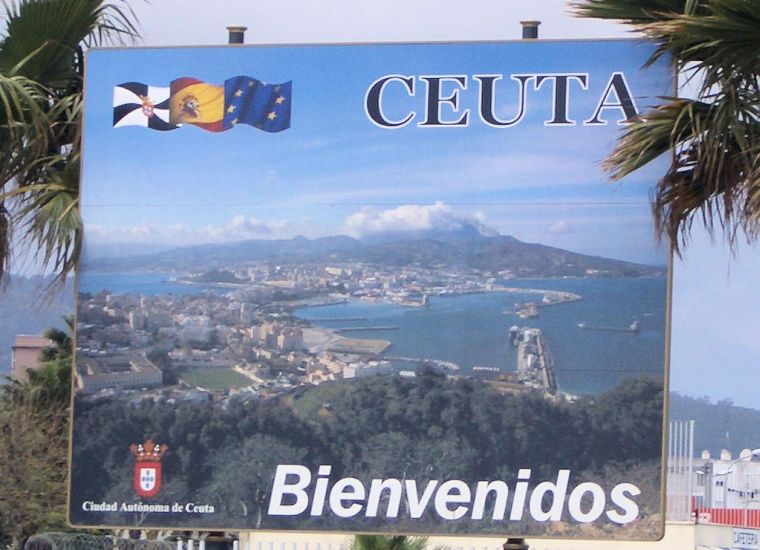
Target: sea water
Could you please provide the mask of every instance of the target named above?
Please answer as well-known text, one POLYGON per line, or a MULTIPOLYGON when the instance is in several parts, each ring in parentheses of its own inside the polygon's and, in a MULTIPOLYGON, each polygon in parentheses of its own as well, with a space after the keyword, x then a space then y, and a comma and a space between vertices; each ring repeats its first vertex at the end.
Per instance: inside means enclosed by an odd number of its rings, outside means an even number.
POLYGON ((464 375, 477 366, 497 368, 506 374, 517 369, 517 350, 507 341, 510 326, 541 328, 554 361, 554 368, 559 390, 573 394, 596 394, 616 386, 621 379, 642 374, 660 376, 664 373, 666 311, 666 277, 637 278, 538 279, 501 281, 503 286, 572 292, 583 297, 578 301, 540 307, 538 317, 522 319, 515 314, 515 303, 528 301, 541 302, 542 294, 511 292, 494 292, 453 296, 432 296, 427 307, 407 307, 389 304, 357 301, 330 306, 297 310, 296 315, 324 328, 379 327, 398 327, 393 330, 345 332, 346 337, 385 339, 393 343, 385 355, 445 360, 457 363, 464 375), (633 321, 639 321, 640 330, 636 333, 626 330, 633 321), (580 324, 614 330, 581 329, 580 324))

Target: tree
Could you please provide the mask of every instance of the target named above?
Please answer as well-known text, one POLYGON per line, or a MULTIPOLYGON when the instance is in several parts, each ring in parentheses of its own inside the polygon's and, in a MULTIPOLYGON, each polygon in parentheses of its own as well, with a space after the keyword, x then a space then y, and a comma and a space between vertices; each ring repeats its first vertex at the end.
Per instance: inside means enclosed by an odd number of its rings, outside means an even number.
POLYGON ((78 201, 84 50, 94 45, 117 43, 137 36, 133 12, 123 0, 19 0, 4 3, 6 27, 0 35, 0 277, 7 271, 11 253, 13 228, 19 229, 22 242, 36 252, 37 259, 44 267, 51 268, 62 281, 73 268, 80 251, 82 234, 78 208, 78 201))
POLYGON ((56 402, 66 403, 70 400, 73 353, 73 343, 72 336, 74 329, 73 317, 63 317, 68 327, 69 332, 64 331, 57 328, 49 328, 43 333, 44 337, 53 342, 51 346, 42 350, 40 357, 42 363, 39 369, 28 369, 28 385, 41 393, 43 398, 56 402))
POLYGON ((295 464, 302 463, 308 451, 303 448, 296 448, 281 440, 268 435, 257 434, 243 441, 242 445, 217 449, 212 464, 213 476, 203 493, 207 502, 214 502, 228 516, 249 516, 253 518, 249 525, 259 530, 266 511, 266 506, 271 485, 278 464, 295 464))
POLYGON ((721 228, 732 247, 742 231, 749 240, 755 240, 760 232, 760 31, 760 2, 743 0, 582 0, 574 6, 579 16, 621 20, 654 42, 657 47, 649 62, 668 56, 672 58, 684 84, 694 88, 693 99, 670 97, 638 117, 621 137, 605 164, 613 180, 617 180, 649 163, 660 155, 672 152, 672 164, 656 186, 652 204, 656 227, 660 235, 668 236, 678 252, 686 245, 694 221, 701 221, 710 233, 721 228))
MULTIPOLYGON (((54 346, 42 353, 43 364, 39 370, 30 370, 28 382, 12 381, 0 389, 0 462, 3 466, 0 484, 0 544, 10 543, 12 548, 21 548, 24 539, 41 529, 65 530, 65 507, 67 468, 69 402, 71 374, 72 342, 70 335, 57 329, 50 329, 44 334, 54 342, 54 346)), ((73 329, 71 320, 67 319, 68 326, 73 329)))
POLYGON ((21 548, 25 538, 41 530, 65 530, 65 501, 66 497, 67 457, 68 407, 59 402, 51 404, 34 391, 18 392, 18 388, 14 388, 16 395, 11 399, 10 391, 0 398, 0 460, 3 466, 0 478, 0 544, 10 544, 13 549, 21 548))

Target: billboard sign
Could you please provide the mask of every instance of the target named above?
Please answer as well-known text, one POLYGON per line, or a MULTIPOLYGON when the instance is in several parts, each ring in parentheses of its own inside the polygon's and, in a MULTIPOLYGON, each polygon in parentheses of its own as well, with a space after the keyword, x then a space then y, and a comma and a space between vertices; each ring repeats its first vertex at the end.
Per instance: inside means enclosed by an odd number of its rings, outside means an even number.
POLYGON ((642 69, 653 47, 635 40, 343 45, 94 50, 88 56, 81 207, 86 240, 79 270, 69 518, 74 525, 201 529, 276 530, 657 539, 663 530, 662 465, 670 250, 653 235, 648 195, 657 175, 657 165, 611 186, 599 165, 629 121, 672 90, 672 71, 665 61, 642 69))

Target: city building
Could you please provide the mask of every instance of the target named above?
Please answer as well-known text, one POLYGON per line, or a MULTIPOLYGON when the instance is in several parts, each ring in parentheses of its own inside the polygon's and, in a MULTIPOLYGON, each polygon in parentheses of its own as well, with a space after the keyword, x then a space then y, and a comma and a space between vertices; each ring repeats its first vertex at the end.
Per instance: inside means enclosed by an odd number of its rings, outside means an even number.
POLYGON ((40 357, 42 351, 53 344, 50 340, 42 336, 24 335, 17 335, 12 346, 11 376, 16 379, 25 382, 28 378, 27 369, 35 370, 39 368, 41 364, 40 357))
POLYGON ((277 349, 286 352, 299 350, 303 348, 303 333, 302 329, 295 327, 283 327, 277 337, 277 349))
POLYGON ((151 388, 162 386, 162 372, 149 360, 141 355, 121 355, 105 357, 90 357, 80 354, 77 358, 77 368, 76 377, 77 385, 81 393, 92 394, 105 389, 117 390, 151 388))

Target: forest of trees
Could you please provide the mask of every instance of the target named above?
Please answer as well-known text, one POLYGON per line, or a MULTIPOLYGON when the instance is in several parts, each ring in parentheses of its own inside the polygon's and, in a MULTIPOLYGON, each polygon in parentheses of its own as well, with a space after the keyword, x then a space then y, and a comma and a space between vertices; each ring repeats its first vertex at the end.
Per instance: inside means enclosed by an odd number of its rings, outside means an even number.
MULTIPOLYGON (((309 528, 309 515, 287 518, 267 517, 267 504, 277 464, 301 464, 315 471, 321 463, 332 465, 331 479, 350 476, 365 480, 393 477, 420 481, 456 479, 471 483, 481 480, 515 481, 519 468, 533 468, 533 480, 556 479, 558 468, 572 470, 571 485, 592 479, 603 486, 627 481, 636 483, 643 491, 638 500, 643 518, 659 512, 659 467, 662 445, 662 382, 649 378, 631 379, 601 396, 570 402, 553 402, 538 393, 502 395, 485 382, 463 378, 454 380, 427 370, 416 377, 380 376, 322 384, 274 400, 232 399, 225 404, 215 403, 111 400, 96 402, 77 401, 73 450, 72 521, 82 524, 170 525, 188 523, 212 527, 309 528), (170 446, 163 460, 163 486, 154 501, 212 503, 217 512, 206 517, 172 514, 83 512, 82 502, 140 502, 131 485, 134 462, 128 446, 148 439, 170 446)), ((474 525, 468 518, 444 524, 434 516, 417 519, 357 518, 350 530, 413 532, 485 530, 504 532, 505 522, 474 525)), ((346 530, 345 521, 325 513, 312 528, 346 530)), ((537 526, 510 524, 510 530, 535 530, 537 526)))

